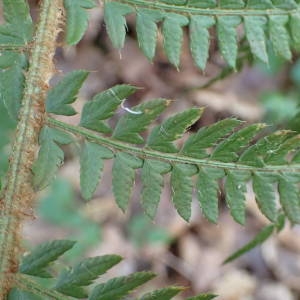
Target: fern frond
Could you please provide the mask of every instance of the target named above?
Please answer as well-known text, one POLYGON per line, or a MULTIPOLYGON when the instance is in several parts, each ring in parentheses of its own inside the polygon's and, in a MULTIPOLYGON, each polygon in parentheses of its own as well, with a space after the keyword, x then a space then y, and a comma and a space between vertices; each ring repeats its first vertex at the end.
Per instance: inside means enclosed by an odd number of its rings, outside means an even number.
MULTIPOLYGON (((89 258, 84 259, 74 267, 63 270, 55 281, 54 287, 52 278, 49 282, 46 277, 52 277, 51 273, 47 270, 51 262, 55 261, 65 252, 71 249, 75 242, 64 240, 56 240, 39 245, 36 249, 23 258, 19 272, 16 276, 13 288, 9 291, 8 300, 16 300, 20 299, 29 300, 58 300, 79 299, 100 300, 114 300, 123 299, 130 293, 156 276, 153 272, 138 272, 130 274, 126 276, 116 277, 92 287, 93 282, 107 271, 123 260, 119 255, 106 255, 89 258), (35 280, 39 278, 43 278, 43 282, 35 280)), ((168 300, 172 299, 178 294, 187 288, 184 287, 171 286, 161 289, 155 290, 145 294, 138 299, 142 300, 168 300)), ((206 300, 215 298, 213 295, 203 294, 189 299, 206 300)))
MULTIPOLYGON (((265 133, 264 124, 246 125, 235 119, 226 119, 201 129, 197 132, 188 136, 182 145, 177 142, 189 127, 201 117, 203 109, 194 108, 175 114, 153 128, 144 140, 141 135, 168 105, 169 100, 155 99, 141 104, 126 112, 117 123, 115 129, 111 131, 110 136, 105 136, 91 130, 82 120, 88 120, 91 110, 83 109, 80 126, 69 125, 51 118, 47 119, 48 126, 84 137, 87 141, 83 147, 81 159, 81 187, 85 198, 91 197, 99 181, 105 159, 113 159, 113 190, 118 206, 124 211, 128 206, 135 179, 137 169, 142 169, 141 174, 142 184, 141 203, 147 214, 153 219, 158 205, 165 174, 171 173, 171 198, 178 213, 186 220, 190 219, 192 198, 194 187, 204 215, 212 222, 217 222, 218 214, 218 194, 221 188, 219 184, 221 179, 224 183, 226 202, 235 221, 244 225, 246 208, 245 197, 247 184, 251 182, 260 211, 271 221, 276 222, 278 215, 278 208, 280 204, 291 223, 300 223, 299 170, 300 137, 291 131, 279 131, 269 134, 265 133), (279 193, 280 203, 276 200, 279 193), (87 171, 92 166, 93 172, 87 171)), ((105 96, 105 115, 102 109, 93 110, 93 122, 98 122, 97 113, 101 121, 112 117, 122 100, 110 91, 117 90, 119 95, 127 95, 131 88, 125 85, 110 89, 100 94, 105 96)), ((93 105, 93 100, 85 105, 93 105)), ((53 146, 54 142, 47 140, 53 146)))
POLYGON ((174 66, 178 67, 180 63, 180 56, 182 44, 183 27, 189 27, 190 49, 196 65, 203 70, 206 65, 209 54, 210 35, 209 30, 215 25, 220 52, 230 67, 235 69, 238 55, 238 48, 237 27, 243 23, 245 35, 249 43, 252 55, 262 61, 268 64, 267 42, 270 40, 276 54, 286 60, 290 60, 292 56, 291 49, 300 49, 300 36, 299 32, 300 20, 300 10, 299 3, 293 0, 287 1, 265 0, 261 1, 249 0, 232 1, 228 0, 214 1, 180 1, 172 0, 168 1, 162 0, 106 0, 104 7, 105 19, 107 30, 114 47, 121 49, 124 45, 126 30, 126 14, 136 14, 136 29, 139 46, 150 61, 154 59, 157 40, 158 23, 162 23, 162 32, 165 52, 170 61, 174 66))

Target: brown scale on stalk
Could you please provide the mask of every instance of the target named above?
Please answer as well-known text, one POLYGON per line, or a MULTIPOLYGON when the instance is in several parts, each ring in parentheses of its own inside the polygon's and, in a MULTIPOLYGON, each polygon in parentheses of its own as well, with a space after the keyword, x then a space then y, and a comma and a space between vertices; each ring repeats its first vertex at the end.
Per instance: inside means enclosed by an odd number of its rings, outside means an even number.
POLYGON ((49 81, 55 71, 53 63, 53 58, 57 44, 57 36, 64 26, 63 7, 63 0, 45 0, 41 2, 40 17, 36 30, 29 57, 29 68, 25 78, 25 86, 13 148, 10 158, 9 170, 6 177, 7 181, 1 195, 0 206, 1 210, 0 229, 1 248, 0 249, 0 299, 3 299, 12 285, 14 280, 14 276, 18 269, 19 258, 22 252, 20 238, 20 233, 23 220, 28 217, 33 218, 33 208, 35 200, 35 192, 32 185, 32 167, 38 147, 38 139, 39 133, 44 123, 45 113, 45 104, 46 94, 49 87, 49 81))

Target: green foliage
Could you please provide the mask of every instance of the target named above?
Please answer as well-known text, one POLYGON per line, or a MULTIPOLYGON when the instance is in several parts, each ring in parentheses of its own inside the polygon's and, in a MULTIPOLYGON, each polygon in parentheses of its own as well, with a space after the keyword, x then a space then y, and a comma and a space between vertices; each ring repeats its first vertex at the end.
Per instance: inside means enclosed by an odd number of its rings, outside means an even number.
POLYGON ((265 126, 262 124, 253 124, 248 126, 247 126, 236 132, 235 132, 226 139, 217 145, 211 155, 211 158, 218 161, 226 162, 233 161, 237 161, 239 157, 238 153, 240 153, 249 143, 258 133, 265 126))
POLYGON ((15 53, 6 51, 1 53, 0 60, 0 67, 2 71, 0 73, 0 86, 1 92, 0 99, 4 104, 10 116, 13 120, 17 120, 19 110, 21 105, 20 101, 22 93, 24 82, 24 71, 27 66, 27 60, 25 55, 21 53, 15 53), (14 86, 14 88, 11 87, 14 86))
POLYGON ((9 1, 11 0, 2 0, 3 4, 4 18, 6 22, 5 24, 0 26, 0 44, 7 45, 13 45, 18 46, 27 44, 31 40, 32 36, 33 26, 31 18, 29 12, 29 7, 27 1, 21 0, 9 1))
POLYGON ((91 295, 90 300, 108 300, 113 299, 118 300, 123 298, 130 292, 139 286, 143 285, 145 283, 155 277, 155 274, 150 272, 140 272, 129 275, 130 276, 125 276, 114 278, 104 283, 100 284, 94 288, 91 295))
POLYGON ((126 114, 120 118, 113 133, 112 137, 119 140, 130 143, 137 144, 143 144, 144 140, 139 133, 144 131, 148 127, 150 123, 156 119, 164 110, 169 103, 163 99, 154 99, 156 100, 149 101, 136 106, 133 108, 131 114, 126 114))
POLYGON ((72 142, 72 138, 66 133, 62 131, 55 129, 45 126, 40 134, 40 148, 38 158, 35 162, 33 166, 34 179, 33 183, 36 190, 40 190, 44 188, 49 185, 55 176, 58 169, 63 162, 64 158, 64 154, 58 144, 63 145, 68 144, 72 142))
POLYGON ((89 9, 95 7, 95 0, 79 0, 75 1, 71 0, 64 0, 64 4, 66 11, 66 42, 71 45, 75 45, 80 41, 84 34, 88 26, 88 15, 86 9, 89 9))
POLYGON ((113 190, 117 204, 124 212, 128 205, 134 183, 135 177, 135 169, 142 168, 143 161, 137 157, 131 155, 127 153, 118 152, 115 157, 112 171, 113 181, 113 190))
POLYGON ((128 85, 117 85, 110 89, 96 95, 92 100, 88 102, 84 105, 81 117, 80 126, 93 130, 105 133, 109 133, 113 131, 111 129, 104 121, 111 117, 115 111, 122 102, 125 99, 136 91, 135 87, 128 85))
POLYGON ((242 23, 244 27, 245 36, 248 41, 252 55, 265 63, 269 61, 267 45, 269 39, 276 54, 286 60, 291 60, 292 54, 291 49, 300 49, 300 42, 299 27, 300 23, 299 4, 295 1, 278 1, 274 0, 258 1, 233 1, 229 0, 219 1, 183 1, 125 0, 121 1, 107 0, 105 4, 105 20, 108 33, 115 48, 123 48, 126 32, 126 15, 133 13, 137 15, 136 28, 139 46, 149 60, 154 60, 157 39, 158 23, 162 22, 162 31, 165 52, 169 60, 174 66, 178 67, 180 63, 180 56, 183 39, 183 27, 189 27, 189 40, 192 55, 196 65, 204 71, 209 54, 210 35, 209 28, 216 27, 219 48, 222 55, 230 67, 235 69, 238 55, 238 48, 237 27, 242 23))
POLYGON ((191 214, 192 193, 193 191, 193 182, 191 177, 198 173, 197 167, 193 165, 181 164, 175 164, 172 168, 171 176, 171 180, 172 200, 177 211, 181 217, 187 221, 189 221, 191 214))
POLYGON ((240 171, 242 170, 236 171, 228 171, 225 183, 226 197, 226 202, 231 212, 231 214, 235 221, 241 224, 245 224, 245 213, 246 209, 245 198, 245 194, 247 190, 246 186, 246 182, 250 179, 251 175, 249 171, 240 171))
POLYGON ((278 184, 278 190, 281 196, 280 198, 280 202, 284 211, 286 215, 292 223, 298 223, 300 222, 300 218, 299 199, 298 200, 299 194, 298 182, 297 178, 289 173, 283 173, 280 178, 278 184))
POLYGON ((191 134, 187 140, 184 144, 182 148, 181 153, 188 156, 195 157, 200 159, 203 158, 208 157, 207 148, 215 146, 217 142, 219 142, 223 136, 225 136, 231 132, 237 127, 241 124, 241 121, 234 119, 224 119, 210 126, 201 128, 196 134, 191 134))
POLYGON ((43 244, 38 247, 28 255, 24 257, 23 261, 19 268, 20 273, 41 277, 45 277, 46 278, 51 277, 51 274, 46 271, 46 269, 50 263, 56 260, 60 256, 74 246, 75 242, 66 240, 61 240, 57 241, 54 241, 43 244))
POLYGON ((46 101, 46 110, 48 113, 52 113, 60 115, 67 115, 67 116, 76 114, 76 111, 69 104, 74 102, 76 100, 78 92, 88 75, 88 72, 80 70, 78 70, 70 73, 61 80, 48 94, 46 101))
POLYGON ((151 132, 147 140, 146 146, 154 150, 158 151, 169 152, 173 153, 178 151, 174 144, 172 142, 180 138, 189 127, 197 121, 202 114, 203 110, 196 108, 192 108, 169 118, 160 125, 156 126, 151 132))
POLYGON ((189 298, 186 300, 209 300, 213 299, 217 297, 217 295, 209 294, 204 294, 202 295, 201 295, 189 298))
POLYGON ((253 189, 255 193, 256 197, 256 200, 261 210, 268 219, 272 221, 275 221, 277 212, 276 201, 275 199, 276 195, 274 189, 274 185, 276 181, 275 177, 267 173, 255 173, 252 180, 253 180, 253 189))
POLYGON ((163 24, 162 31, 164 38, 164 46, 165 52, 169 60, 174 66, 178 67, 180 62, 181 47, 183 40, 183 34, 182 27, 188 24, 189 22, 188 18, 184 16, 170 13, 164 16, 164 20, 163 24))
POLYGON ((196 186, 197 190, 197 194, 201 208, 204 214, 208 220, 214 223, 217 223, 218 215, 218 193, 219 189, 218 180, 224 177, 225 175, 224 171, 219 169, 203 167, 199 169, 198 179, 196 186))
MULTIPOLYGON (((258 205, 262 213, 272 222, 277 221, 277 192, 274 186, 278 185, 278 191, 281 205, 286 215, 292 223, 300 223, 300 204, 297 186, 299 180, 297 175, 298 153, 300 145, 299 137, 290 131, 279 131, 266 135, 265 124, 244 125, 236 119, 227 119, 203 128, 188 137, 184 143, 179 147, 176 140, 182 137, 186 130, 201 117, 203 109, 193 108, 176 114, 153 128, 145 140, 140 135, 161 112, 167 106, 168 100, 157 99, 139 105, 131 110, 126 111, 118 122, 110 138, 91 133, 83 128, 48 119, 48 126, 65 130, 84 137, 91 141, 83 147, 81 159, 81 187, 85 198, 91 197, 99 181, 103 166, 103 160, 112 158, 114 160, 112 173, 113 177, 112 184, 116 202, 123 211, 127 209, 134 184, 136 170, 141 168, 142 190, 141 203, 147 215, 153 218, 157 209, 162 188, 164 174, 171 173, 171 193, 172 201, 177 211, 186 221, 190 220, 192 197, 196 178, 196 184, 197 196, 204 215, 209 220, 216 223, 218 216, 218 206, 219 180, 224 180, 224 191, 227 204, 235 221, 241 224, 245 223, 246 205, 245 201, 246 185, 252 183, 258 205)), ((99 94, 106 95, 106 116, 112 116, 117 108, 115 94, 109 91, 128 89, 128 86, 117 86, 99 94)), ((96 110, 93 119, 98 120, 96 110)), ((87 111, 83 110, 82 120, 87 111)), ((102 119, 103 112, 99 111, 102 119)))
POLYGON ((89 258, 85 259, 78 264, 73 268, 65 271, 60 274, 54 289, 64 294, 72 296, 76 298, 83 298, 88 296, 87 292, 81 287, 88 286, 97 278, 108 270, 115 265, 121 261, 121 257, 114 255, 105 255, 105 256, 89 258))
MULTIPOLYGON (((47 95, 45 125, 40 133, 39 140, 40 147, 37 159, 32 167, 34 188, 39 191, 50 184, 64 160, 64 153, 60 146, 72 143, 75 139, 73 135, 81 137, 80 163, 81 167, 80 184, 83 197, 88 200, 93 196, 101 177, 105 160, 113 159, 112 185, 117 204, 124 212, 128 207, 137 171, 141 168, 141 203, 147 215, 153 220, 158 208, 165 175, 170 174, 171 198, 178 213, 188 222, 191 216, 191 207, 194 190, 206 219, 216 223, 218 219, 218 194, 223 190, 231 215, 237 223, 244 224, 246 217, 245 195, 248 184, 252 185, 257 203, 261 211, 273 224, 267 226, 251 241, 228 258, 227 263, 263 242, 274 232, 282 230, 284 216, 293 224, 300 224, 299 172, 300 154, 300 139, 296 133, 284 130, 271 133, 266 131, 263 124, 246 125, 235 119, 226 119, 206 127, 184 137, 187 130, 201 118, 203 108, 192 108, 176 114, 157 125, 156 121, 171 101, 159 98, 138 105, 130 109, 124 106, 125 99, 136 91, 135 87, 128 85, 119 85, 98 94, 84 105, 79 125, 75 126, 50 118, 48 113, 69 116, 77 113, 72 105, 88 73, 80 70, 66 75, 47 95), (125 112, 114 127, 112 120, 120 106, 125 112)), ((126 15, 135 14, 137 36, 140 47, 149 60, 154 59, 159 25, 162 33, 164 50, 169 60, 175 67, 179 68, 184 28, 188 27, 191 52, 197 66, 203 70, 209 57, 210 35, 215 28, 220 52, 231 70, 237 69, 240 51, 237 27, 243 26, 246 41, 253 56, 265 63, 269 63, 272 51, 284 60, 292 60, 292 50, 300 50, 300 18, 299 1, 289 0, 236 0, 203 0, 105 0, 104 5, 104 18, 109 36, 115 48, 123 48, 126 35, 126 15)), ((73 247, 75 242, 64 240, 45 243, 24 257, 7 299, 60 299, 87 298, 91 300, 123 299, 131 292, 154 277, 153 273, 141 272, 111 279, 89 288, 95 280, 121 260, 116 254, 84 259, 73 267, 62 271, 58 277, 49 279, 54 273, 51 267, 58 258, 73 247), (39 278, 44 278, 50 288, 40 284, 39 278)), ((32 78, 24 79, 28 66, 28 54, 31 47, 42 47, 32 36, 33 26, 26 0, 2 0, 5 23, 0 26, 0 75, 1 107, 5 106, 11 118, 17 121, 24 87, 32 78)), ((82 37, 88 25, 88 10, 96 5, 93 0, 64 0, 66 15, 66 43, 76 45, 82 37)), ((181 291, 183 287, 168 287, 140 296, 140 300, 170 300, 181 291)), ((207 294, 193 297, 187 300, 212 300, 216 295, 207 294)), ((66 218, 63 208, 60 215, 51 216, 52 220, 66 218)), ((36 116, 30 114, 32 107, 28 103, 28 121, 36 116)), ((60 197, 50 204, 61 208, 64 202, 58 204, 60 197)), ((80 224, 77 214, 70 224, 80 224)), ((12 191, 11 200, 16 196, 12 191)), ((30 74, 38 78, 39 74, 30 74)))
POLYGON ((244 19, 244 24, 246 33, 252 53, 263 62, 268 63, 269 60, 267 50, 265 31, 266 30, 267 18, 259 16, 246 16, 244 19))
POLYGON ((290 38, 287 31, 286 26, 289 20, 289 16, 270 16, 269 25, 269 31, 270 37, 275 53, 276 53, 281 57, 287 60, 289 60, 292 58, 292 54, 290 50, 290 38))
POLYGON ((15 288, 14 288, 9 292, 8 299, 9 300, 39 300, 42 299, 38 296, 32 293, 25 291, 21 289, 15 288))
POLYGON ((215 24, 215 19, 210 16, 196 16, 190 16, 190 28, 189 33, 191 53, 196 64, 199 68, 203 70, 205 69, 209 54, 210 39, 209 32, 209 28, 215 24))
POLYGON ((106 4, 104 10, 104 19, 107 26, 107 31, 110 38, 115 48, 122 48, 124 45, 126 33, 126 20, 124 16, 125 15, 130 13, 134 11, 134 9, 127 5, 120 3, 115 2, 111 2, 106 4))
POLYGON ((170 172, 171 168, 170 164, 161 161, 157 161, 152 159, 145 159, 143 165, 141 173, 141 178, 143 187, 142 192, 141 202, 146 214, 152 219, 153 219, 156 214, 157 208, 160 200, 160 196, 164 182, 163 174, 170 172))
POLYGON ((2 184, 4 182, 4 178, 6 178, 5 174, 7 170, 8 166, 9 147, 9 143, 11 138, 11 132, 15 129, 16 123, 16 122, 11 119, 7 113, 7 110, 3 103, 0 100, 0 116, 1 114, 0 123, 0 154, 1 152, 0 159, 0 176, 2 184))
MULTIPOLYGON (((52 277, 53 272, 49 271, 49 263, 56 261, 65 252, 71 249, 74 245, 74 241, 62 240, 56 240, 39 245, 36 249, 23 258, 19 271, 16 283, 16 287, 12 288, 8 296, 9 300, 31 299, 38 300, 42 299, 44 300, 53 299, 60 300, 75 299, 104 300, 112 300, 124 299, 128 294, 155 277, 155 274, 150 272, 137 272, 126 276, 116 277, 99 284, 93 285, 94 281, 122 260, 121 256, 115 255, 106 255, 89 258, 83 260, 72 268, 68 268, 62 271, 58 277, 50 280, 47 278, 52 277), (44 281, 39 281, 38 278, 44 278, 44 281), (44 284, 49 280, 48 284, 44 284)), ((185 289, 182 287, 173 287, 169 287, 147 293, 137 299, 144 300, 169 300, 185 289)), ((200 295, 195 298, 190 299, 213 299, 211 298, 205 298, 209 295, 200 295)))
POLYGON ((239 16, 222 16, 217 18, 217 28, 218 40, 220 51, 222 55, 229 65, 230 67, 235 68, 238 51, 237 39, 237 35, 236 28, 240 24, 242 20, 239 16))
POLYGON ((83 148, 80 159, 81 168, 80 169, 80 179, 82 195, 87 200, 91 198, 95 191, 98 184, 100 180, 103 168, 103 160, 113 158, 113 152, 106 148, 94 143, 86 142, 83 148))
POLYGON ((155 55, 157 35, 158 31, 157 22, 161 21, 164 15, 159 11, 144 9, 138 9, 136 19, 137 27, 136 27, 139 44, 143 52, 148 59, 151 60, 153 59, 155 55))
POLYGON ((11 1, 9 0, 3 0, 3 4, 4 18, 6 23, 0 26, 0 49, 1 47, 0 66, 1 71, 0 74, 0 101, 3 102, 10 116, 13 120, 17 120, 22 94, 24 83, 24 73, 27 68, 27 56, 21 51, 12 51, 13 48, 18 49, 26 46, 31 41, 32 37, 33 26, 29 11, 29 7, 26 1, 22 0, 11 1))
POLYGON ((170 288, 166 288, 152 292, 146 294, 142 296, 139 300, 167 300, 172 299, 172 298, 183 290, 183 288, 179 287, 168 287, 170 288))

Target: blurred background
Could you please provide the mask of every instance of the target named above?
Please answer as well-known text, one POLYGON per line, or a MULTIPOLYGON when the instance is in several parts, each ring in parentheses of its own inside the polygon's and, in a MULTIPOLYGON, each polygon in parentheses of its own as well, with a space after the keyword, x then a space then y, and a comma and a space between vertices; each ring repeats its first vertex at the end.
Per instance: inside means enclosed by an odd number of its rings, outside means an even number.
MULTIPOLYGON (((250 240, 268 222, 258 211, 251 188, 247 193, 247 222, 245 227, 236 224, 231 218, 225 204, 224 195, 220 194, 220 216, 218 225, 211 224, 202 215, 196 197, 193 202, 193 214, 190 225, 183 221, 172 206, 169 189, 164 189, 155 222, 150 221, 144 214, 139 203, 140 181, 136 179, 136 186, 128 212, 124 215, 114 202, 111 187, 111 162, 107 163, 102 181, 93 199, 87 203, 80 197, 78 154, 79 148, 77 144, 65 148, 65 163, 53 184, 39 195, 35 220, 29 220, 24 227, 25 245, 33 246, 52 239, 71 239, 79 241, 73 250, 62 259, 58 269, 83 257, 114 253, 124 257, 124 261, 109 272, 101 280, 143 270, 151 270, 158 273, 158 277, 145 287, 143 291, 171 284, 191 287, 183 296, 210 291, 220 295, 219 300, 300 300, 300 226, 287 226, 278 236, 274 236, 265 243, 229 265, 222 265, 223 260, 234 251, 250 240)), ((206 107, 203 117, 191 130, 195 130, 224 118, 233 116, 248 122, 265 122, 270 125, 270 129, 285 129, 300 130, 299 119, 297 113, 300 100, 300 59, 295 55, 292 62, 287 63, 274 56, 270 48, 270 64, 266 66, 251 60, 246 43, 238 61, 238 70, 234 71, 226 67, 218 52, 217 43, 211 31, 210 60, 204 73, 194 66, 188 46, 186 31, 180 70, 176 69, 169 64, 163 52, 162 39, 160 35, 155 59, 152 64, 144 57, 138 47, 133 16, 128 18, 128 34, 125 47, 121 51, 113 49, 106 32, 101 8, 90 10, 90 26, 83 40, 75 47, 59 48, 55 57, 56 73, 53 84, 66 73, 75 69, 85 69, 91 72, 75 104, 77 111, 95 94, 116 84, 128 83, 142 88, 127 101, 126 106, 132 106, 151 98, 162 97, 174 100, 164 117, 190 107, 197 106, 206 107)), ((0 175, 4 176, 15 125, 8 117, 4 107, 0 105, 0 175)), ((79 114, 64 120, 73 124, 79 124, 79 114)), ((32 16, 38 15, 36 1, 31 1, 32 16)))

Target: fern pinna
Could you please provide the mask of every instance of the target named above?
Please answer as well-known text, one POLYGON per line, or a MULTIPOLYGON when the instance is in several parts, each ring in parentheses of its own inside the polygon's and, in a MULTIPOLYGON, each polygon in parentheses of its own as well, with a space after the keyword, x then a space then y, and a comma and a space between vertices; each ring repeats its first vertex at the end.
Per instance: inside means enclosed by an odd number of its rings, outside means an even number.
MULTIPOLYGON (((227 204, 234 219, 239 223, 244 224, 246 207, 245 198, 247 183, 251 182, 260 210, 270 221, 275 222, 280 212, 276 198, 278 192, 282 209, 292 223, 300 223, 300 204, 298 184, 299 180, 300 141, 299 136, 292 132, 284 130, 268 134, 265 124, 255 124, 247 125, 236 119, 226 119, 209 126, 201 128, 198 132, 188 135, 184 143, 180 146, 175 142, 182 137, 187 129, 200 119, 203 108, 191 108, 177 114, 154 126, 146 138, 141 137, 141 133, 146 130, 169 105, 170 101, 163 99, 156 99, 142 103, 125 112, 114 128, 109 127, 107 120, 112 117, 128 96, 135 92, 136 88, 128 85, 118 85, 96 95, 84 105, 79 126, 75 126, 59 121, 48 116, 40 137, 41 147, 38 158, 34 165, 34 181, 36 189, 45 188, 63 161, 63 153, 59 145, 71 143, 73 138, 69 133, 86 139, 82 145, 80 162, 81 166, 81 188, 83 197, 88 200, 93 196, 102 174, 104 160, 113 159, 112 180, 113 190, 117 204, 123 210, 127 209, 134 183, 137 169, 141 169, 141 178, 142 184, 141 203, 147 215, 152 219, 155 215, 159 202, 165 174, 170 173, 171 197, 176 210, 187 222, 190 218, 193 189, 195 190, 203 213, 208 220, 217 223, 218 213, 218 196, 220 189, 220 181, 224 182, 224 190, 227 204)), ((83 82, 86 71, 76 71, 69 74, 48 93, 47 112, 67 115, 76 113, 70 105, 83 82), (60 97, 55 97, 58 90, 60 97)))
MULTIPOLYGON (((106 255, 89 258, 84 259, 73 267, 61 271, 57 278, 53 278, 53 267, 52 263, 62 256, 66 252, 71 250, 76 243, 68 240, 55 240, 53 241, 44 243, 35 248, 32 252, 25 256, 19 267, 19 272, 16 279, 16 287, 11 290, 8 297, 9 300, 22 299, 27 300, 43 300, 47 299, 64 300, 79 299, 100 300, 120 300, 125 299, 131 292, 155 277, 155 274, 151 272, 138 272, 125 276, 116 277, 95 285, 91 288, 88 287, 93 285, 95 280, 119 263, 123 259, 117 255, 106 255), (48 282, 48 288, 31 279, 38 277, 42 278, 44 282, 48 282)), ((179 286, 170 286, 146 293, 135 300, 170 300, 186 288, 179 286)), ((214 299, 216 296, 212 294, 202 294, 185 300, 207 300, 214 299)))
MULTIPOLYGON (((139 46, 147 58, 152 61, 155 55, 158 33, 158 25, 161 24, 164 50, 170 62, 178 68, 180 61, 180 56, 183 39, 183 29, 188 26, 190 50, 196 65, 204 71, 209 55, 211 29, 215 28, 220 52, 230 67, 236 69, 236 63, 239 53, 239 39, 245 36, 253 57, 265 63, 269 62, 268 53, 271 46, 276 54, 286 60, 291 60, 293 49, 300 50, 300 19, 299 0, 170 0, 104 0, 104 18, 108 34, 115 48, 120 48, 124 46, 126 31, 126 16, 132 14, 136 15, 136 33, 139 46), (238 35, 237 27, 242 27, 242 33, 238 35)), ((64 0, 67 14, 67 30, 66 39, 69 44, 76 44, 81 38, 87 26, 87 14, 86 9, 94 6, 94 0, 75 1, 64 0)))
POLYGON ((183 28, 188 26, 191 53, 197 66, 201 69, 205 69, 206 63, 209 55, 210 29, 215 27, 220 51, 230 67, 235 68, 238 55, 238 40, 237 27, 243 25, 244 34, 250 46, 250 50, 254 57, 268 64, 268 50, 267 43, 269 39, 276 54, 287 60, 292 58, 291 48, 300 49, 300 35, 299 31, 300 21, 299 1, 289 0, 244 0, 207 0, 203 1, 195 0, 132 0, 112 1, 105 1, 104 15, 108 33, 115 48, 122 48, 124 44, 126 23, 125 16, 129 14, 136 14, 136 29, 139 46, 150 61, 154 58, 157 38, 158 23, 162 23, 163 47, 170 62, 177 67, 179 66, 181 48, 183 40, 183 28))

